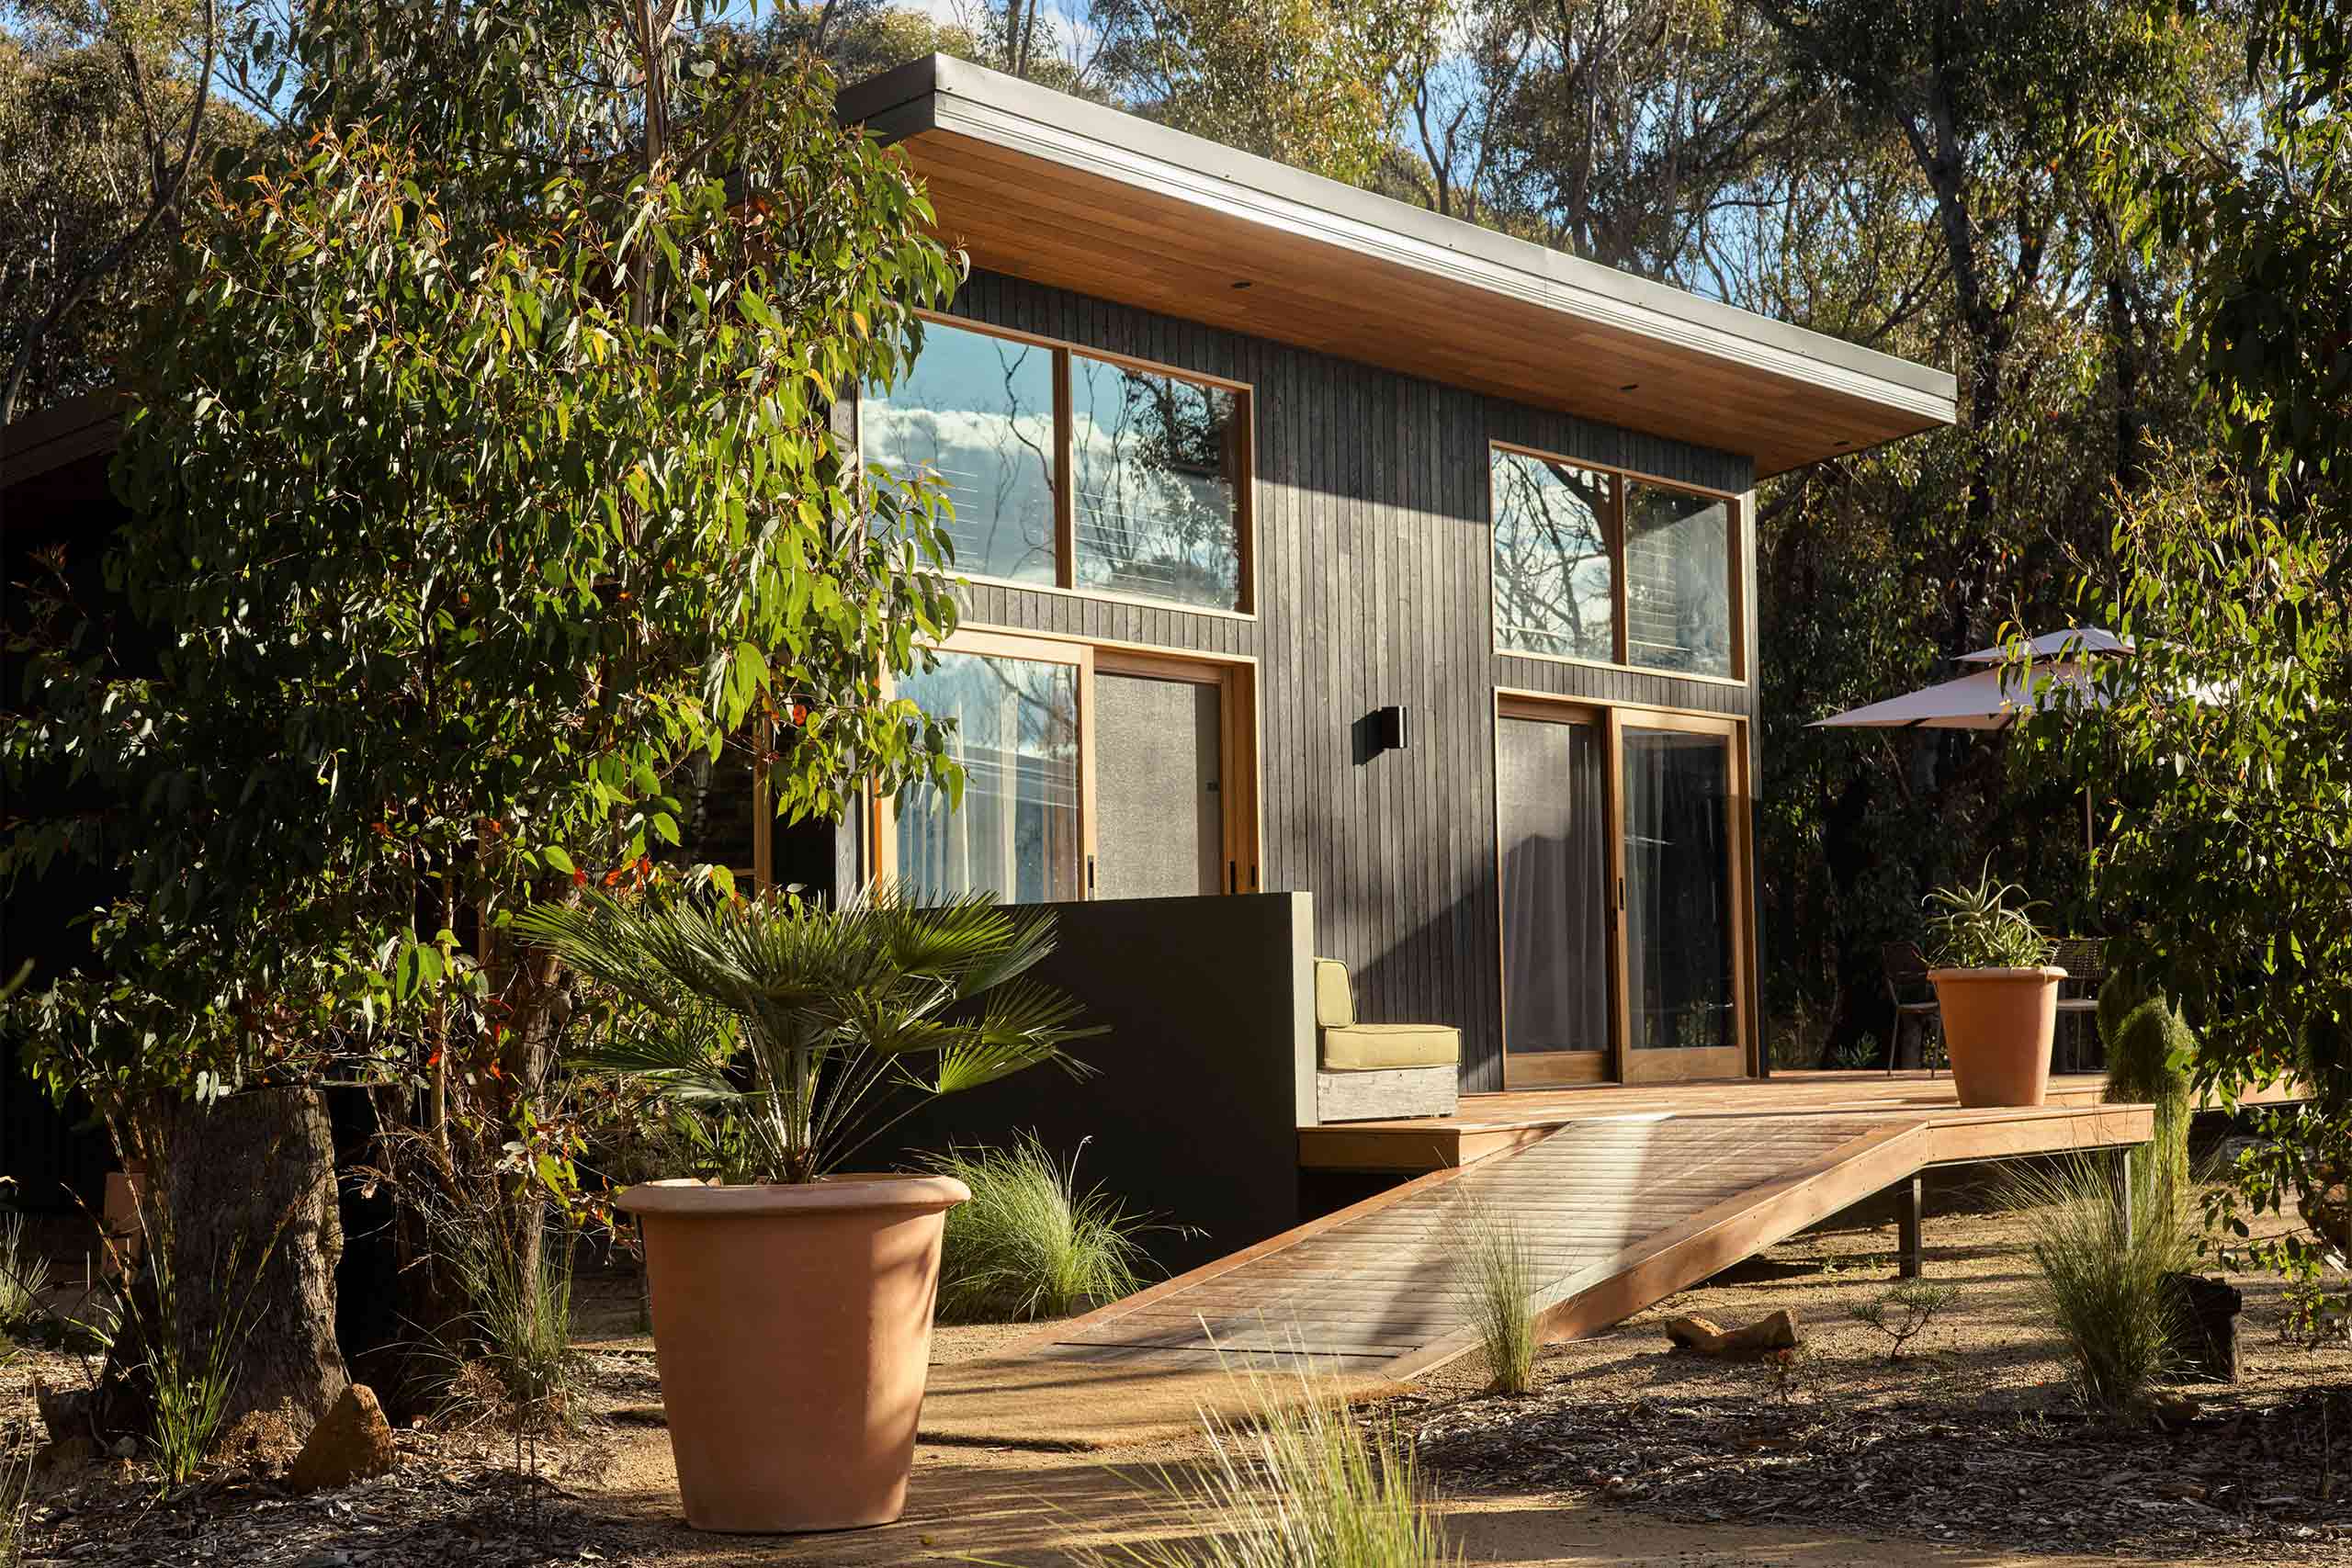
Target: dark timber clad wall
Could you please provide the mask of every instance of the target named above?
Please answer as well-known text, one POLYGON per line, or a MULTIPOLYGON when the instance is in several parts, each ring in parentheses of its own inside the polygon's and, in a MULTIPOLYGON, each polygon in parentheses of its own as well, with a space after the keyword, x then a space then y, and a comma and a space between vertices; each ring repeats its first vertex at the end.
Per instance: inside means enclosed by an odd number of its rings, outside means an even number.
POLYGON ((1492 653, 1487 443, 1496 439, 1737 493, 1753 483, 1748 458, 1604 426, 1001 276, 979 274, 960 292, 955 312, 978 321, 1245 382, 1253 389, 1258 619, 1248 620, 979 583, 967 591, 967 622, 1198 651, 1251 655, 1259 660, 1263 888, 1314 892, 1319 951, 1350 963, 1365 1019, 1455 1023, 1464 1031, 1464 1089, 1501 1088, 1492 715, 1496 686, 1743 716, 1751 713, 1751 688, 1492 653), (1350 726, 1371 709, 1395 703, 1412 709, 1411 749, 1354 763, 1350 726))

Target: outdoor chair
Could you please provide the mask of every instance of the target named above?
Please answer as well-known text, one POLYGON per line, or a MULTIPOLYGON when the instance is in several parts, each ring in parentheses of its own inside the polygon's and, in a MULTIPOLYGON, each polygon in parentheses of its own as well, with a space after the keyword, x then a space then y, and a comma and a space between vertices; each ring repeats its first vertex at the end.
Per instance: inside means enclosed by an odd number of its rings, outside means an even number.
POLYGON ((1920 1032, 1920 1059, 1934 1076, 1936 1069, 1927 1043, 1930 1033, 1940 1039, 1941 1025, 1939 1006, 1928 977, 1928 965, 1919 945, 1909 941, 1882 944, 1882 962, 1886 987, 1895 1010, 1895 1021, 1890 1035, 1886 1068, 1889 1077, 1896 1070, 1901 1043, 1906 1024, 1916 1025, 1920 1032))
POLYGON ((1359 1022, 1356 1018, 1351 979, 1344 963, 1317 957, 1312 967, 1317 1043, 1317 1117, 1322 1122, 1453 1114, 1459 1107, 1460 1030, 1437 1024, 1359 1022))
MULTIPOLYGON (((2070 1016, 2076 1021, 2074 1029, 2061 1032, 2068 1044, 2063 1071, 2086 1071, 2079 1046, 2086 1028, 2097 1041, 2096 1018, 2098 993, 2108 972, 2102 938, 2059 938, 2052 963, 2068 971, 2056 1005, 2062 1021, 2070 1016)), ((2102 1042, 2098 1066, 2104 1067, 2102 1042)))

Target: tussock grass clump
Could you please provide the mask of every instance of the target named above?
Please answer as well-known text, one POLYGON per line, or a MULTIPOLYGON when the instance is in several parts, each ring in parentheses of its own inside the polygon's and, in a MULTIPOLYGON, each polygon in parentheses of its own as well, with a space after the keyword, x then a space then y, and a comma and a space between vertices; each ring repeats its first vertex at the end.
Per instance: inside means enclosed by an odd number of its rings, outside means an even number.
POLYGON ((2194 1239, 2183 1223, 2177 1191, 2157 1162, 2132 1160, 2121 1189, 2112 1168, 2079 1156, 2050 1168, 2030 1168, 2011 1178, 2007 1201, 2027 1221, 2037 1270, 2033 1294, 2064 1341, 2086 1403, 2097 1410, 2122 1414, 2143 1404, 2152 1387, 2176 1367, 2178 1324, 2164 1276, 2188 1268, 2196 1257, 2194 1239))
POLYGON ((939 1296, 939 1316, 948 1322, 1016 1322, 1063 1316, 1139 1290, 1148 1260, 1136 1238, 1145 1223, 1098 1187, 1080 1193, 1076 1187, 1077 1154, 1064 1166, 1032 1134, 1004 1148, 953 1148, 924 1162, 927 1169, 965 1182, 972 1200, 946 1212, 939 1296))
POLYGON ((494 1224, 448 1232, 456 1244, 452 1269, 469 1301, 468 1327, 478 1359, 453 1359, 444 1391, 444 1418, 494 1417, 520 1433, 562 1429, 570 1426, 582 1365, 570 1342, 574 1239, 565 1229, 552 1229, 544 1236, 537 1257, 537 1289, 525 1288, 531 1264, 501 1227, 494 1224))
POLYGON ((32 1249, 26 1242, 24 1216, 15 1213, 0 1214, 0 1334, 8 1332, 28 1324, 40 1310, 40 1297, 50 1280, 50 1262, 32 1249))
POLYGON ((1408 1435, 1391 1424, 1369 1424, 1347 1404, 1341 1393, 1301 1371, 1294 1378, 1246 1373, 1247 1412, 1239 1420, 1202 1413, 1213 1460, 1194 1472, 1160 1477, 1170 1499, 1159 1515, 1169 1539, 1079 1552, 1079 1561, 1091 1568, 1125 1563, 1148 1568, 1423 1568, 1461 1562, 1460 1551, 1450 1545, 1408 1435))
POLYGON ((1512 1217, 1466 1191, 1453 1203, 1445 1241, 1456 1262, 1456 1286, 1470 1322, 1476 1328, 1498 1392, 1516 1395, 1531 1391, 1538 1346, 1533 1295, 1539 1282, 1534 1256, 1523 1230, 1512 1217))

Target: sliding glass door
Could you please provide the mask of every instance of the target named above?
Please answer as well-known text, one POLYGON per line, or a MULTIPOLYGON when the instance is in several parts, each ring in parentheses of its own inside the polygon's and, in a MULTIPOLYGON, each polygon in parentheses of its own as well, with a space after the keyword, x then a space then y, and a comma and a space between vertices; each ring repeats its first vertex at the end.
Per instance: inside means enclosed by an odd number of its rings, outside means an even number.
POLYGON ((1099 876, 1095 896, 1106 898, 1190 896, 1223 892, 1227 864, 1220 783, 1223 770, 1222 694, 1218 681, 1118 671, 1100 671, 1095 681, 1099 876))
POLYGON ((951 650, 941 654, 934 668, 902 680, 897 690, 929 714, 954 723, 947 750, 965 773, 960 805, 936 784, 908 790, 895 823, 895 853, 888 870, 904 887, 942 898, 982 890, 1019 903, 1082 897, 1089 861, 1084 798, 1089 782, 1082 769, 1081 692, 1088 672, 1080 660, 951 650))
POLYGON ((1250 689, 1244 667, 1011 634, 963 632, 938 654, 935 668, 901 679, 894 689, 933 716, 953 722, 949 751, 966 775, 960 806, 938 786, 910 787, 898 802, 876 802, 873 826, 878 867, 908 888, 936 897, 983 890, 1021 904, 1102 897, 1182 897, 1257 889, 1250 689))
POLYGON ((1626 985, 1625 1081, 1737 1076, 1746 1071, 1739 1003, 1740 921, 1736 919, 1735 760, 1729 733, 1669 727, 1675 722, 1645 717, 1623 722, 1620 735, 1623 815, 1623 918, 1626 985))
POLYGON ((1740 1077, 1747 1072, 1744 776, 1734 721, 1505 695, 1497 715, 1497 811, 1506 1086, 1740 1077))
POLYGON ((1504 710, 1498 720, 1497 774, 1505 1043, 1509 1078, 1515 1083, 1597 1082, 1608 1078, 1611 1040, 1610 844, 1606 729, 1601 716, 1583 709, 1504 710))

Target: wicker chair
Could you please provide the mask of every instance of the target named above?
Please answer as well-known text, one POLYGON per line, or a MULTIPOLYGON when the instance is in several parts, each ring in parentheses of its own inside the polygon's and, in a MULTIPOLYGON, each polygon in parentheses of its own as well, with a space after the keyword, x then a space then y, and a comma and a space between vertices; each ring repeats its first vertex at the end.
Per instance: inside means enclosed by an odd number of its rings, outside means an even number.
POLYGON ((1928 978, 1928 965, 1921 950, 1916 942, 1903 942, 1882 944, 1882 961, 1886 987, 1895 1010, 1895 1021, 1890 1036, 1886 1069, 1890 1077, 1895 1071, 1905 1026, 1915 1022, 1921 1031, 1921 1058, 1933 1075, 1936 1070, 1926 1044, 1928 1031, 1940 1037, 1940 1010, 1928 978))
MULTIPOLYGON (((2074 1030, 2062 1030, 2062 1035, 2068 1043, 2064 1071, 2085 1071, 2079 1046, 2085 1028, 2090 1029, 2093 1041, 2097 1040, 2095 1018, 2098 991, 2108 973, 2103 939, 2069 937, 2057 939, 2052 963, 2066 970, 2068 977, 2063 982, 2057 1006, 2062 1023, 2070 1016, 2077 1021, 2074 1030)), ((2104 1066, 2102 1043, 2099 1066, 2104 1066)))

